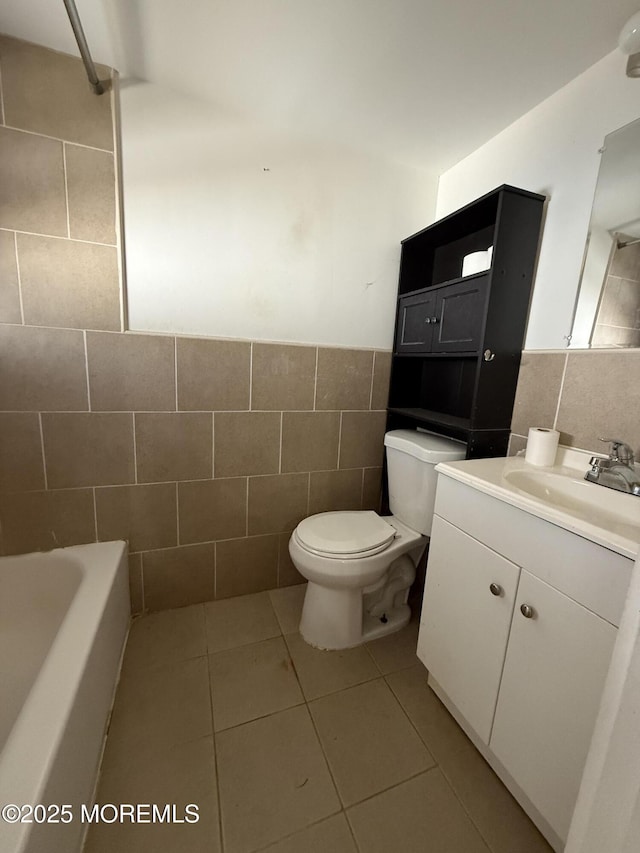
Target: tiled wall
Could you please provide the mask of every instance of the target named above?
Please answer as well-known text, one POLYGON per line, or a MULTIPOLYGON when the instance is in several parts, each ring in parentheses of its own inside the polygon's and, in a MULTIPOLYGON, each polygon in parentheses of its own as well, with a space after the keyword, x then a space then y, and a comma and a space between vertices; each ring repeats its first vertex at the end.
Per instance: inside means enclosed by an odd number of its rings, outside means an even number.
POLYGON ((634 237, 628 237, 631 243, 617 249, 613 257, 604 285, 592 341, 593 345, 601 347, 628 346, 640 347, 640 243, 633 241, 634 237))
POLYGON ((607 448, 598 438, 619 438, 631 445, 640 458, 640 349, 608 351, 593 349, 562 352, 527 351, 523 355, 514 407, 510 453, 514 454, 525 447, 529 427, 535 426, 559 429, 561 444, 599 453, 606 452, 607 448))
POLYGON ((0 130, 0 548, 3 555, 118 538, 129 539, 133 610, 159 609, 287 585, 301 580, 288 558, 287 543, 292 529, 306 514, 333 509, 378 508, 390 356, 385 352, 122 333, 111 95, 96 97, 90 92, 79 60, 0 36, 2 119, 0 130))

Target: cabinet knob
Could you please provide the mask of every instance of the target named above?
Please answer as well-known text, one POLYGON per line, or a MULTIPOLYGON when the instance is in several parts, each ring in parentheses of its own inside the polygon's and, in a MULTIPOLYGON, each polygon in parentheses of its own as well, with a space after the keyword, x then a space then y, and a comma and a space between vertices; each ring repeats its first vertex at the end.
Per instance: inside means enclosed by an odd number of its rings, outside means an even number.
POLYGON ((493 353, 490 349, 486 349, 483 354, 484 361, 487 362, 493 361, 495 357, 495 353, 493 353))
POLYGON ((439 321, 438 317, 437 316, 433 316, 431 319, 431 321, 433 324, 437 324, 439 321))
POLYGON ((426 325, 431 323, 431 319, 432 318, 428 317, 425 320, 426 325))
POLYGON ((535 618, 536 614, 534 608, 527 604, 523 604, 520 606, 520 610, 523 616, 528 619, 535 618))
POLYGON ((503 594, 503 590, 501 586, 499 584, 495 583, 491 583, 489 588, 492 595, 496 596, 500 596, 503 594))

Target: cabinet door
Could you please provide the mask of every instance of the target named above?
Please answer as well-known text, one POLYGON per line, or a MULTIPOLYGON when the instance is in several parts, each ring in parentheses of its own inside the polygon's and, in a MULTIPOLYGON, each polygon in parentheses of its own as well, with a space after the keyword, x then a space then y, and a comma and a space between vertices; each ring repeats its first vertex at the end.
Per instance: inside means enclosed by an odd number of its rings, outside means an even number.
POLYGON ((439 289, 436 307, 436 322, 432 345, 432 352, 478 352, 480 348, 484 321, 485 305, 488 288, 488 274, 470 279, 439 289))
POLYGON ((436 308, 436 297, 434 292, 428 292, 400 298, 396 351, 400 353, 413 352, 419 353, 430 352, 431 348, 436 308))
POLYGON ((616 633, 612 625, 523 570, 521 575, 512 627, 490 745, 492 750, 563 841, 567 838, 568 830, 593 730, 616 633), (534 609, 533 618, 525 618, 520 610, 521 605, 528 605, 534 609))
POLYGON ((512 615, 519 573, 518 567, 436 515, 432 529, 417 655, 485 744, 489 740, 512 615))

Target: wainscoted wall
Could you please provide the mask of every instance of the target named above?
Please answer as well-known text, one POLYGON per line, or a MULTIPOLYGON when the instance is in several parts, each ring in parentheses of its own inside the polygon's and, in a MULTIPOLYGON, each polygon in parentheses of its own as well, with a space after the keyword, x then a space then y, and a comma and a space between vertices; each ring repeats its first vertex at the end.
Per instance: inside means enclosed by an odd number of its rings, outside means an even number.
POLYGON ((606 452, 606 447, 598 438, 619 438, 629 443, 640 457, 640 381, 640 350, 594 350, 564 351, 524 351, 516 394, 509 453, 513 455, 525 447, 529 427, 536 426, 559 429, 561 444, 599 453, 606 452))
POLYGON ((389 352, 125 333, 122 324, 112 94, 96 97, 90 92, 80 60, 0 36, 2 119, 0 134, 0 553, 7 554, 121 538, 129 540, 133 610, 160 609, 292 584, 301 580, 288 557, 287 543, 292 529, 306 514, 333 509, 378 508, 390 358, 389 352))

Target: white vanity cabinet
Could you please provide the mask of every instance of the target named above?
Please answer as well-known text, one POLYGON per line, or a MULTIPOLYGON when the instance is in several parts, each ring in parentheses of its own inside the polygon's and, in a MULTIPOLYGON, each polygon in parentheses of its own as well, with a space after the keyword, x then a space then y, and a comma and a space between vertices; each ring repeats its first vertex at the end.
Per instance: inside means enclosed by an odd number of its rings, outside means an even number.
POLYGON ((436 515, 433 523, 419 647, 419 652, 429 671, 483 741, 488 743, 495 710, 520 571, 518 567, 436 515))
POLYGON ((522 570, 495 716, 489 744, 491 750, 562 839, 566 840, 617 631, 611 624, 527 572, 522 570), (531 617, 527 619, 521 611, 522 606, 531 617))
POLYGON ((417 654, 430 672, 429 682, 554 847, 561 851, 566 838, 593 730, 633 561, 473 488, 441 475, 439 479, 417 654))

